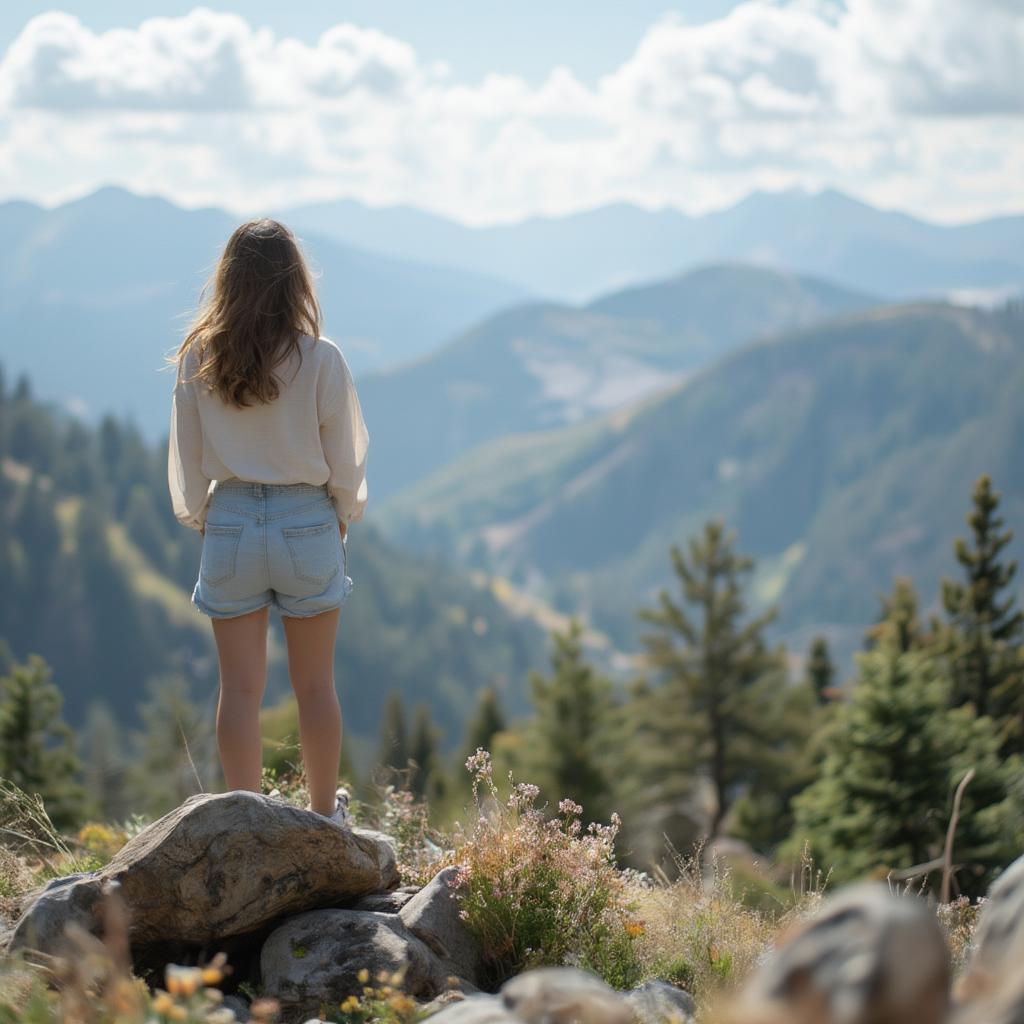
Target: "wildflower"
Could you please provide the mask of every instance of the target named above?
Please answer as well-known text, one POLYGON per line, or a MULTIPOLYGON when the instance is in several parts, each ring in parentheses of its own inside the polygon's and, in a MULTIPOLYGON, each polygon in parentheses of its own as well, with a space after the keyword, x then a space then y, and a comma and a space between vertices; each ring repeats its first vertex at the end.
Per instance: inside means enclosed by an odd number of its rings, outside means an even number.
POLYGON ((369 973, 368 969, 364 967, 357 972, 357 979, 361 985, 365 985, 369 980, 369 973))
POLYGON ((188 1010, 186 1006, 176 1003, 169 1008, 167 1015, 171 1020, 178 1021, 185 1021, 188 1017, 188 1010))
POLYGON ((401 985, 403 981, 403 976, 401 971, 395 971, 390 977, 390 981, 391 985, 397 987, 401 985))
POLYGON ((154 998, 151 1005, 154 1012, 162 1015, 166 1015, 173 1004, 173 998, 165 991, 159 990, 157 994, 154 998))
POLYGON ((203 990, 203 994, 208 1001, 215 1004, 222 1002, 223 998, 223 994, 220 989, 208 987, 203 990))
POLYGON ((359 1008, 359 999, 353 995, 349 995, 340 1005, 341 1011, 345 1013, 351 1013, 355 1011, 359 1008))
POLYGON ((167 964, 165 972, 165 982, 167 990, 171 995, 189 997, 195 993, 203 981, 202 970, 197 967, 186 967, 173 964, 167 964))
POLYGON ((625 927, 626 933, 632 938, 638 937, 644 934, 645 930, 643 923, 639 921, 629 921, 625 927))
POLYGON ((394 1010, 399 1013, 409 1013, 414 1007, 413 1001, 406 995, 399 993, 392 996, 388 1001, 388 1005, 394 1010))
POLYGON ((559 804, 559 811, 566 815, 577 815, 581 814, 583 810, 582 806, 578 804, 570 798, 563 798, 559 804))
POLYGON ((271 1018, 279 1012, 280 1008, 280 1004, 278 1000, 272 997, 263 996, 256 999, 250 1006, 250 1017, 258 1021, 271 1018))

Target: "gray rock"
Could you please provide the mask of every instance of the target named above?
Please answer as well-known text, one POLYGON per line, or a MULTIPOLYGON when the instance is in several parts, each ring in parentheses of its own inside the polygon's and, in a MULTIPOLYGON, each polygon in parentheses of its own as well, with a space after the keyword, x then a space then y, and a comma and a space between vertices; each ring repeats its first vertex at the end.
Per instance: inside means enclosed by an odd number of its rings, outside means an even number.
POLYGON ((399 916, 403 924, 441 958, 453 964, 457 975, 477 984, 481 958, 479 943, 459 916, 461 907, 456 894, 449 884, 457 875, 457 867, 448 867, 441 871, 400 910, 399 916))
MULTIPOLYGON (((883 883, 863 883, 839 891, 808 924, 789 940, 754 977, 743 995, 748 1007, 778 1007, 781 1019, 798 1019, 813 1008, 814 1020, 827 1024, 939 1024, 946 1019, 949 1006, 950 958, 942 930, 932 910, 915 895, 894 896, 883 883)), ((758 1019, 753 1011, 746 1019, 758 1019)))
POLYGON ((594 974, 572 967, 545 967, 527 971, 507 981, 501 988, 499 994, 503 1005, 508 1012, 528 1024, 576 1024, 581 1021, 590 1024, 633 1024, 633 1009, 625 999, 594 974))
POLYGON ((345 905, 342 909, 397 914, 413 897, 412 893, 400 890, 389 892, 371 893, 345 905))
POLYGON ((478 994, 452 1003, 427 1018, 433 1024, 522 1024, 521 1020, 509 1012, 497 996, 478 994))
POLYGON ((340 909, 313 910, 290 918, 269 934, 261 950, 260 963, 264 994, 280 1000, 284 1022, 299 1021, 319 1012, 322 1005, 335 1006, 348 996, 362 994, 363 985, 358 979, 358 972, 366 967, 375 986, 378 971, 405 973, 399 990, 419 1000, 434 999, 446 986, 453 969, 403 926, 397 915, 340 909))
POLYGON ((625 999, 632 1009, 636 1020, 642 1024, 666 1024, 673 1021, 689 1024, 697 1011, 694 999, 688 992, 661 980, 652 980, 631 991, 624 994, 625 999))
MULTIPOLYGON (((1024 941, 1024 857, 1020 857, 1004 870, 991 887, 986 900, 980 911, 973 941, 973 950, 970 960, 970 970, 997 971, 1004 964, 1009 953, 1024 941)), ((1015 958, 1014 967, 1019 965, 1019 958, 1015 958)))
POLYGON ((250 1004, 243 996, 235 994, 231 994, 224 997, 221 1005, 231 1009, 238 1021, 244 1022, 250 1020, 250 1004))
POLYGON ((136 835, 100 871, 56 880, 29 905, 16 925, 10 948, 28 947, 50 952, 63 931, 64 922, 73 918, 96 934, 95 913, 105 880, 116 881, 131 913, 130 938, 133 946, 167 942, 202 944, 254 931, 282 916, 399 885, 394 849, 374 834, 339 826, 325 817, 252 792, 234 791, 222 794, 196 794, 136 835))

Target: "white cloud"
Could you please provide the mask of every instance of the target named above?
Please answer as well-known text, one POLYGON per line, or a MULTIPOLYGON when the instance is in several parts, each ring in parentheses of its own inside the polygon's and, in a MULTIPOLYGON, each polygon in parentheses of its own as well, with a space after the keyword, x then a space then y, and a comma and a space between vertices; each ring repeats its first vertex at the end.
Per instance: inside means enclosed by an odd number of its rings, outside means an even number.
POLYGON ((944 218, 1020 208, 1019 176, 1024 157, 1024 5, 1012 0, 746 0, 721 19, 696 26, 670 15, 653 24, 630 57, 591 86, 560 65, 535 87, 516 75, 492 73, 476 84, 456 81, 445 63, 424 64, 407 43, 374 30, 338 23, 311 44, 251 27, 243 17, 199 7, 182 17, 147 19, 137 28, 95 33, 72 15, 52 11, 32 19, 0 60, 0 191, 52 201, 110 180, 191 203, 218 203, 242 211, 346 193, 371 202, 413 202, 468 221, 509 219, 536 212, 553 214, 618 198, 698 209, 731 201, 755 187, 834 185, 883 204, 899 204, 944 218))

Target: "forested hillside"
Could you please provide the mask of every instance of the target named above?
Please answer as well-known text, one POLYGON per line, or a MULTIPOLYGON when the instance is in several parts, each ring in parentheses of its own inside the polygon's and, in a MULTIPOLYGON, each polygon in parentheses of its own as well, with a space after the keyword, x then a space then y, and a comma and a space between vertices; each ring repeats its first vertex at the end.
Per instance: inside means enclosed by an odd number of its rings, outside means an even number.
MULTIPOLYGON (((0 638, 17 660, 37 652, 52 666, 69 722, 80 725, 91 701, 105 701, 123 724, 133 722, 150 680, 180 675, 196 698, 209 695, 218 683, 210 623, 189 601, 199 562, 200 534, 181 527, 172 517, 166 483, 166 443, 148 446, 132 423, 108 415, 96 431, 36 400, 27 377, 12 384, 0 373, 0 570, 0 638)), ((509 706, 524 706, 526 671, 543 658, 543 633, 531 622, 513 617, 491 593, 447 568, 397 549, 370 526, 353 527, 348 568, 357 586, 342 612, 335 669, 350 734, 375 737, 386 698, 394 691, 411 704, 426 702, 449 743, 459 740, 477 690, 488 683, 498 686, 509 706)), ((288 691, 280 622, 272 612, 269 700, 288 691)))
POLYGON ((662 389, 751 340, 875 304, 873 298, 822 280, 754 266, 717 265, 605 295, 584 307, 539 302, 517 305, 493 315, 431 355, 391 371, 367 376, 360 383, 361 404, 372 427, 375 493, 382 498, 422 478, 482 441, 577 421, 600 414, 662 389))
POLYGON ((949 569, 950 545, 962 519, 956 500, 982 472, 989 472, 1005 491, 1006 514, 1012 523, 1024 513, 1024 313, 1013 304, 991 314, 937 303, 878 308, 743 348, 660 398, 573 427, 498 440, 482 446, 389 503, 382 518, 389 529, 413 543, 428 539, 472 564, 497 569, 564 606, 583 609, 627 647, 635 642, 634 606, 665 580, 664 550, 714 515, 736 527, 743 546, 759 560, 755 594, 761 603, 779 600, 782 628, 859 624, 868 620, 896 573, 932 582, 949 569))

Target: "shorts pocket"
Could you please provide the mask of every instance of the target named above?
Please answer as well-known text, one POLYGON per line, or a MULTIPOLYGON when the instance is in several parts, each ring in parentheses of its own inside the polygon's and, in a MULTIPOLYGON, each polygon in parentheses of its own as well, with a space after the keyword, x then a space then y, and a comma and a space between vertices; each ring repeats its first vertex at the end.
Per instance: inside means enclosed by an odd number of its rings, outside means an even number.
POLYGON ((235 575, 237 555, 243 525, 214 525, 206 523, 200 562, 200 575, 208 584, 217 584, 227 581, 235 575))
POLYGON ((290 553, 294 571, 297 578, 317 584, 327 584, 341 569, 341 538, 336 519, 329 523, 302 527, 283 527, 282 532, 290 553))

